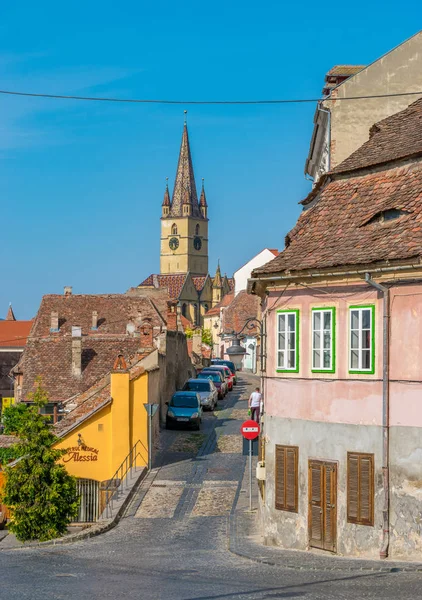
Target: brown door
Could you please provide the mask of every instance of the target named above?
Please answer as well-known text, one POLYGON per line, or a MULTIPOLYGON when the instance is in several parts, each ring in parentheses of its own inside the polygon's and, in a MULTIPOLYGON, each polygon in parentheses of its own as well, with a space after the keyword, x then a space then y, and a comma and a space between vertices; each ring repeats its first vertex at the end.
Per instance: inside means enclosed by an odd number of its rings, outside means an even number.
POLYGON ((309 481, 308 485, 309 493, 309 513, 308 517, 309 529, 309 538, 310 546, 316 548, 336 552, 336 517, 337 495, 337 464, 330 462, 311 460, 309 462, 309 481))

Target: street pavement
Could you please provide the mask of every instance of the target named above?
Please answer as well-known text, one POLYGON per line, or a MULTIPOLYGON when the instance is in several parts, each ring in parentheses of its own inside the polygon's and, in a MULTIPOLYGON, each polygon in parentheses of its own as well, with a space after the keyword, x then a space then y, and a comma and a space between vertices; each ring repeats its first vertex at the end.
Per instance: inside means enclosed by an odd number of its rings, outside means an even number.
POLYGON ((322 561, 309 563, 306 558, 310 553, 290 553, 294 558, 274 560, 272 564, 258 563, 260 551, 265 557, 265 549, 249 536, 255 515, 246 513, 248 478, 244 477, 246 460, 241 454, 240 425, 247 415, 247 397, 257 379, 244 374, 238 385, 214 414, 205 414, 201 436, 190 432, 164 431, 154 467, 135 496, 125 516, 114 529, 97 537, 60 547, 43 547, 0 551, 0 600, 86 598, 91 600, 112 598, 131 599, 208 600, 301 598, 305 600, 394 599, 406 600, 421 597, 422 572, 393 572, 362 570, 359 564, 326 556, 322 561), (240 556, 229 549, 242 554, 242 546, 248 546, 246 554, 255 560, 240 556), (230 539, 230 534, 239 536, 235 544, 230 539), (246 517, 248 529, 242 524, 246 517))

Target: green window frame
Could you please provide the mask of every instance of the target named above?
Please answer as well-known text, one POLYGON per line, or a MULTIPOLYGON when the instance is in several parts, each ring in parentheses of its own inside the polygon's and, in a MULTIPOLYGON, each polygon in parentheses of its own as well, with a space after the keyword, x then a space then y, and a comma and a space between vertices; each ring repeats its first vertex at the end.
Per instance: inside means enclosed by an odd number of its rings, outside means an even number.
POLYGON ((284 372, 297 373, 299 370, 299 309, 291 309, 289 310, 278 310, 277 313, 276 361, 277 367, 276 372, 284 372))
POLYGON ((311 309, 311 325, 312 329, 311 340, 312 345, 311 352, 311 373, 335 373, 336 367, 336 311, 335 307, 316 307, 311 309))
POLYGON ((349 361, 349 374, 375 374, 375 305, 371 304, 369 305, 361 305, 349 306, 349 345, 348 349, 349 361))

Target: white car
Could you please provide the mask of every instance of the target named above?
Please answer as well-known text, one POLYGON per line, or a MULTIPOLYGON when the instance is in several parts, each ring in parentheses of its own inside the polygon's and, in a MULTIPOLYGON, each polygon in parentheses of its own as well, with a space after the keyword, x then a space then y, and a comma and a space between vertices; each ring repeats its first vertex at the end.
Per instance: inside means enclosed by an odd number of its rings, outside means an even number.
POLYGON ((206 378, 202 379, 199 378, 195 379, 189 379, 185 384, 182 391, 192 391, 198 393, 200 397, 201 403, 203 410, 214 410, 217 404, 218 400, 218 391, 212 380, 206 378))

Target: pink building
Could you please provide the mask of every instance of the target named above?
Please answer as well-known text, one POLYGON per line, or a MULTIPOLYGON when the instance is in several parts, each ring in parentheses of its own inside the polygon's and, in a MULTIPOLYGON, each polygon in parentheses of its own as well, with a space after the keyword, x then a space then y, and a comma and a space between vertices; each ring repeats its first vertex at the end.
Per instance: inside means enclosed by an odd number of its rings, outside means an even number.
POLYGON ((369 140, 331 172, 323 176, 303 203, 303 211, 294 229, 286 236, 286 247, 278 257, 253 272, 247 289, 261 297, 268 336, 264 395, 265 411, 263 434, 266 474, 261 513, 266 543, 299 549, 317 548, 349 556, 422 558, 422 271, 422 99, 406 109, 372 126, 369 140))

